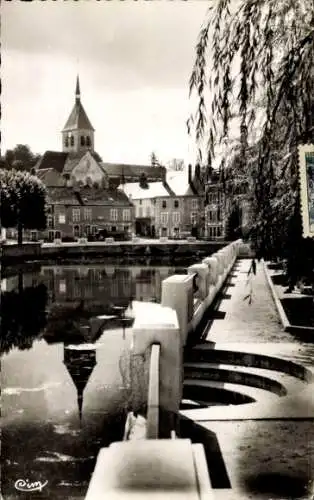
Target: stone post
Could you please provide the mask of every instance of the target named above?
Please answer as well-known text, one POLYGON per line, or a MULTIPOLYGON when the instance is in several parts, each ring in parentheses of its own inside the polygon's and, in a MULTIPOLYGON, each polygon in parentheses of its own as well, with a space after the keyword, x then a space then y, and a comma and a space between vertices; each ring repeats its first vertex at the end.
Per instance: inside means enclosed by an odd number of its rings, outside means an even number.
POLYGON ((176 311, 182 338, 182 344, 185 346, 189 329, 189 325, 193 317, 194 307, 194 296, 193 285, 194 275, 173 275, 162 281, 162 289, 161 302, 162 306, 169 307, 176 311))
POLYGON ((208 294, 209 288, 209 271, 208 266, 204 263, 200 263, 198 264, 194 264, 188 267, 187 271, 188 275, 192 275, 196 274, 197 275, 196 282, 197 287, 198 285, 198 290, 195 295, 202 300, 205 300, 208 294))
MULTIPOLYGON (((140 315, 136 317, 133 329, 132 355, 136 358, 142 357, 143 361, 143 365, 137 368, 144 370, 146 376, 136 379, 144 381, 144 387, 133 387, 131 391, 136 393, 137 402, 136 405, 143 408, 147 406, 148 388, 148 377, 150 362, 151 349, 153 344, 160 344, 159 369, 159 429, 161 433, 160 437, 164 437, 169 438, 171 430, 176 429, 177 417, 182 396, 183 380, 183 352, 178 321, 176 312, 168 307, 164 307, 158 304, 148 304, 152 311, 143 317, 140 315)), ((136 381, 133 376, 131 383, 135 385, 136 381)))

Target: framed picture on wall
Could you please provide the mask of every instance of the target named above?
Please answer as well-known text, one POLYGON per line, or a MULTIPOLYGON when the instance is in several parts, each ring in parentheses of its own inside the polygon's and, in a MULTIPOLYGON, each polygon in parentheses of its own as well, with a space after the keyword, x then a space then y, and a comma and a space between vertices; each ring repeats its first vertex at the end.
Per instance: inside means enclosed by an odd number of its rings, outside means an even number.
POLYGON ((303 237, 314 237, 314 144, 305 144, 299 146, 299 164, 300 186, 301 205, 303 229, 303 237))

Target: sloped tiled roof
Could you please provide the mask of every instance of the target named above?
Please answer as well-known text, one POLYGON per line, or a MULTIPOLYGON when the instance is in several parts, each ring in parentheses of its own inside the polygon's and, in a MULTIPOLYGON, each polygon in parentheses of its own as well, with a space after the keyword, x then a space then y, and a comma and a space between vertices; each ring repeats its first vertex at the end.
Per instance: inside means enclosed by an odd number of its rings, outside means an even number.
POLYGON ((132 204, 126 195, 126 194, 119 190, 111 190, 90 188, 86 187, 79 190, 63 186, 65 187, 48 187, 48 203, 61 205, 86 206, 93 206, 97 205, 106 206, 132 206, 132 204))
POLYGON ((65 180, 61 175, 61 174, 52 168, 49 168, 45 169, 39 169, 36 173, 37 177, 48 187, 49 186, 64 186, 65 184, 65 180))
POLYGON ((47 192, 48 196, 47 197, 48 204, 49 203, 60 205, 74 205, 79 206, 80 204, 72 188, 63 186, 65 187, 48 187, 47 192))
POLYGON ((138 182, 134 182, 126 183, 120 186, 121 190, 123 190, 127 196, 134 200, 141 199, 149 199, 159 197, 166 197, 170 195, 163 182, 159 181, 148 183, 148 188, 142 188, 138 182))
POLYGON ((70 131, 80 129, 94 130, 88 118, 80 99, 77 99, 72 110, 68 119, 62 131, 70 131))
POLYGON ((123 175, 126 179, 132 177, 138 179, 142 173, 145 173, 148 180, 153 179, 160 180, 164 178, 166 169, 162 166, 158 167, 153 167, 149 165, 118 164, 114 163, 101 163, 101 165, 108 175, 110 177, 117 177, 121 178, 123 175))
POLYGON ((36 167, 36 168, 40 170, 43 169, 53 169, 60 173, 62 173, 64 168, 65 163, 68 155, 68 153, 64 152, 48 151, 47 150, 39 161, 36 167))
POLYGON ((77 194, 83 205, 100 205, 111 206, 120 205, 131 206, 132 204, 125 193, 120 190, 113 190, 97 188, 93 188, 85 187, 86 188, 81 188, 77 194))

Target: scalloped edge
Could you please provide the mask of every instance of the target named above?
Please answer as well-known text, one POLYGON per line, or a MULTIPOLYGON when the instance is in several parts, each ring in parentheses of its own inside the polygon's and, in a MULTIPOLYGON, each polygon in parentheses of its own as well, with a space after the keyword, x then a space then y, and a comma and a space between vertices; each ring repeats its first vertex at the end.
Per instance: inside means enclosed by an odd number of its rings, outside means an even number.
MULTIPOLYGON (((314 157, 314 144, 309 143, 305 144, 298 145, 298 164, 299 178, 300 200, 300 207, 302 223, 302 233, 304 238, 310 237, 314 238, 314 220, 310 221, 309 216, 309 194, 307 177, 305 155, 307 153, 312 153, 314 157)), ((313 198, 314 196, 314 188, 313 190, 313 198)))

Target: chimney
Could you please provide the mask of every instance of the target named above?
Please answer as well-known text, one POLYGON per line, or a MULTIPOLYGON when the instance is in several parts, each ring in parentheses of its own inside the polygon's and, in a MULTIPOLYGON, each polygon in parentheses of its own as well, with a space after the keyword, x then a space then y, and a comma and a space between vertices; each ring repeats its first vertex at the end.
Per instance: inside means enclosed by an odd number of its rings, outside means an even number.
POLYGON ((200 178, 200 171, 201 173, 200 165, 197 163, 195 167, 195 178, 199 180, 200 178))
POLYGON ((188 166, 188 184, 190 185, 192 182, 192 166, 190 163, 188 166))

